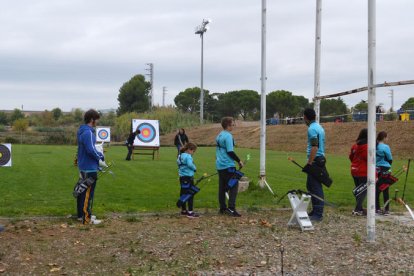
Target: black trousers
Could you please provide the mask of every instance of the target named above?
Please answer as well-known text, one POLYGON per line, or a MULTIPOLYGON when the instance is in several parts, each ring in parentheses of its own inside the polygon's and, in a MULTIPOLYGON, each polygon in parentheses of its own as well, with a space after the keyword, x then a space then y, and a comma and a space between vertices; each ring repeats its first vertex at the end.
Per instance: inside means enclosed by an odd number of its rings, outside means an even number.
MULTIPOLYGON (((380 202, 380 195, 381 191, 379 189, 378 184, 376 187, 376 210, 380 210, 381 209, 380 202)), ((387 188, 383 191, 381 192, 383 193, 384 205, 389 199, 389 188, 387 188)), ((389 170, 389 168, 385 167, 379 167, 380 172, 385 172, 389 170)), ((385 211, 389 211, 389 204, 385 207, 385 211)))
POLYGON ((236 205, 236 200, 238 192, 238 184, 233 186, 230 190, 227 184, 232 177, 234 173, 232 173, 228 172, 228 168, 223 170, 218 170, 219 178, 219 186, 218 197, 220 209, 223 210, 227 208, 226 202, 226 198, 225 194, 228 190, 229 195, 228 206, 228 208, 233 209, 235 209, 236 205))
MULTIPOLYGON (((187 210, 187 204, 188 206, 188 211, 193 211, 193 208, 194 196, 191 196, 188 200, 188 201, 183 204, 181 208, 182 208, 183 212, 185 210, 187 210)), ((185 182, 191 185, 194 185, 194 178, 192 177, 187 177, 183 176, 185 177, 180 177, 180 185, 181 187, 181 183, 185 182)), ((180 188, 180 198, 183 194, 187 194, 188 193, 188 189, 186 189, 180 188)))
POLYGON ((126 157, 126 160, 130 160, 131 158, 131 156, 133 152, 133 148, 132 144, 131 146, 127 144, 126 147, 127 145, 128 153, 126 157))
MULTIPOLYGON (((363 203, 365 199, 367 192, 368 191, 364 191, 364 192, 360 194, 360 195, 356 197, 356 204, 355 211, 363 211, 363 203)), ((365 183, 367 183, 367 177, 355 177, 353 176, 354 181, 355 185, 355 187, 357 187, 362 184, 365 183)))
POLYGON ((85 179, 89 177, 95 180, 94 181, 94 182, 82 193, 77 197, 77 206, 78 218, 83 218, 83 223, 87 225, 90 221, 92 213, 92 209, 93 205, 94 195, 97 179, 97 172, 81 172, 81 175, 83 179, 85 179))

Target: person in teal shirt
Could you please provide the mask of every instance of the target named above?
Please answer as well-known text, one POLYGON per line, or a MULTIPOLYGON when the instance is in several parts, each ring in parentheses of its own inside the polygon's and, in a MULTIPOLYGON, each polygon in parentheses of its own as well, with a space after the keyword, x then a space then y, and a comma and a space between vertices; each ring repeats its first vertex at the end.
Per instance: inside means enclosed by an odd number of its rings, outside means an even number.
POLYGON ((231 216, 238 217, 242 216, 236 211, 236 199, 238 191, 238 183, 231 188, 227 186, 229 181, 233 176, 235 171, 235 163, 236 161, 241 169, 244 164, 234 152, 234 147, 235 143, 231 132, 232 132, 234 125, 234 121, 232 117, 223 117, 221 123, 223 129, 216 138, 216 166, 219 176, 219 186, 218 197, 220 209, 219 213, 231 216), (228 206, 227 207, 225 194, 228 190, 229 194, 228 206))
MULTIPOLYGON (((325 166, 326 162, 325 155, 325 132, 323 128, 320 124, 315 121, 316 115, 314 109, 310 108, 306 108, 304 111, 304 120, 308 126, 307 137, 307 166, 318 166, 326 170, 325 166)), ((324 205, 324 194, 322 184, 319 180, 312 175, 308 173, 307 178, 307 190, 311 193, 315 195, 321 199, 312 196, 311 200, 312 204, 312 209, 309 214, 309 218, 313 221, 321 221, 323 217, 324 205)))
MULTIPOLYGON (((180 191, 180 196, 186 194, 191 187, 191 185, 194 185, 194 174, 196 171, 196 167, 193 161, 192 155, 194 154, 197 148, 196 144, 191 143, 187 143, 180 149, 180 153, 178 156, 177 161, 180 183, 181 188, 180 191)), ((186 216, 189 218, 196 218, 200 216, 193 211, 193 202, 194 196, 192 196, 180 207, 182 208, 181 215, 186 216), (188 211, 187 208, 187 203, 188 205, 188 211)))
MULTIPOLYGON (((388 138, 387 137, 387 133, 384 131, 380 131, 377 136, 376 157, 376 166, 379 178, 382 173, 387 173, 390 171, 392 162, 392 156, 390 148, 386 143, 388 138)), ((389 215, 389 203, 385 208, 382 213, 380 205, 380 199, 379 201, 381 191, 379 189, 377 184, 376 191, 376 212, 380 214, 389 215)), ((383 191, 383 196, 384 202, 387 202, 389 198, 389 188, 387 188, 383 191)))

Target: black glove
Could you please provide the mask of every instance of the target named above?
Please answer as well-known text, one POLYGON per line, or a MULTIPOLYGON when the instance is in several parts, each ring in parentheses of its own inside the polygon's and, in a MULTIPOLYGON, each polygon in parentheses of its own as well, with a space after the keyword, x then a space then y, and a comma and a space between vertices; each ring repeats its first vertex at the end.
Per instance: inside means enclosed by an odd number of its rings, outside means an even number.
POLYGON ((302 172, 309 173, 310 171, 310 169, 312 165, 311 165, 307 163, 302 169, 302 172))

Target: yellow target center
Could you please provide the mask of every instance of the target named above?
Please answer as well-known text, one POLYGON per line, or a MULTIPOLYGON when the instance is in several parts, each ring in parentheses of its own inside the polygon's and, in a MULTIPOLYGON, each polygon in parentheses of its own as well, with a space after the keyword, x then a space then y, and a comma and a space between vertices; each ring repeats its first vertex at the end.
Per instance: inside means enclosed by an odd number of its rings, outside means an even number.
POLYGON ((1 152, 0 154, 0 158, 2 158, 3 154, 1 152))
POLYGON ((149 135, 149 131, 148 130, 144 130, 143 133, 144 136, 148 136, 149 135))

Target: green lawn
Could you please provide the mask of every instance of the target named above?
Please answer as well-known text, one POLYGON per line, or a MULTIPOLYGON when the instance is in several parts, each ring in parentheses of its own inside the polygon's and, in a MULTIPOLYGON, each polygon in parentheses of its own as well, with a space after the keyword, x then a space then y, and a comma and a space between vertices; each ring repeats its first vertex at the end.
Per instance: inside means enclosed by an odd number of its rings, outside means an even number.
MULTIPOLYGON (((77 169, 72 165, 76 150, 75 146, 13 145, 13 164, 12 168, 0 167, 0 216, 41 215, 51 216, 56 215, 66 215, 75 213, 75 201, 72 195, 72 190, 77 178, 77 169)), ((126 147, 111 146, 106 153, 106 160, 115 162, 113 170, 116 176, 106 175, 99 179, 95 195, 94 212, 100 215, 110 212, 129 212, 177 210, 175 205, 179 192, 176 160, 176 148, 161 147, 159 159, 153 161, 150 156, 138 156, 135 161, 128 162, 124 160, 126 153, 126 147)), ((300 163, 305 163, 305 155, 301 153, 292 153, 267 151, 267 181, 278 196, 291 189, 305 189, 305 174, 297 167, 287 160, 287 156, 292 156, 300 163)), ((328 155, 328 168, 334 182, 330 189, 325 189, 326 199, 341 206, 352 208, 354 201, 351 191, 354 186, 350 173, 350 166, 347 156, 328 155)), ((272 196, 268 190, 258 188, 254 184, 253 189, 239 194, 237 201, 239 208, 263 208, 276 207, 277 199, 272 196)), ((218 180, 215 175, 210 182, 204 181, 202 189, 195 198, 195 208, 217 208, 217 192, 218 180)), ((196 178, 205 173, 215 173, 215 148, 200 147, 194 156, 198 170, 196 178)), ((259 151, 255 149, 238 149, 236 151, 238 155, 243 157, 250 153, 251 159, 243 170, 253 183, 257 184, 259 169, 259 151)), ((414 199, 414 174, 411 170, 405 199, 409 202, 414 199)), ((391 196, 395 188, 400 189, 401 196, 405 178, 405 174, 391 190, 391 196)), ((393 164, 394 168, 400 167, 408 161, 396 159, 393 164)), ((284 199, 278 207, 289 206, 288 200, 284 199)))

